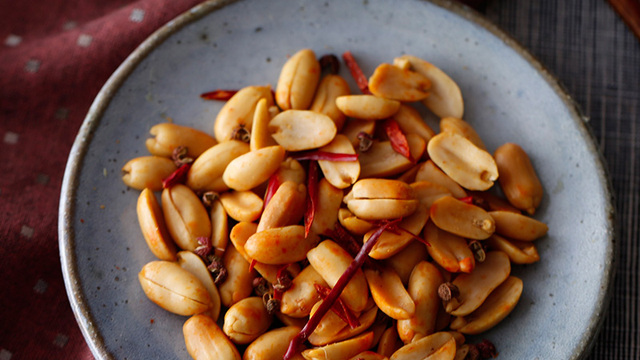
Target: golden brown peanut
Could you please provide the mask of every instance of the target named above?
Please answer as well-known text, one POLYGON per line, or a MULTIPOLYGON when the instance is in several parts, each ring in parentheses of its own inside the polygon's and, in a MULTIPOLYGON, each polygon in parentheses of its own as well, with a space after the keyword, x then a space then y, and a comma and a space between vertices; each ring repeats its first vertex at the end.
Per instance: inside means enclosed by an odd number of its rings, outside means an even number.
POLYGON ((544 192, 540 181, 526 152, 518 144, 508 143, 499 147, 494 154, 495 160, 501 175, 499 181, 502 189, 505 195, 511 204, 517 208, 525 211, 531 215, 534 214, 541 201, 544 192))
POLYGON ((243 355, 243 360, 283 359, 291 340, 297 335, 301 328, 296 326, 288 326, 271 330, 261 335, 250 344, 246 349, 243 355))
POLYGON ((398 110, 400 106, 400 102, 395 100, 378 97, 371 95, 344 95, 336 98, 336 105, 346 116, 358 119, 371 120, 379 120, 388 118, 395 114, 398 110))
POLYGON ((188 251, 182 251, 177 254, 177 260, 180 267, 188 271, 198 278, 198 279, 206 289, 210 295, 211 303, 207 313, 216 322, 220 314, 221 302, 219 293, 210 273, 205 264, 199 256, 192 252, 188 251))
POLYGON ((300 184, 306 184, 306 174, 305 170, 302 166, 298 161, 294 159, 289 157, 284 160, 280 165, 277 171, 273 176, 276 176, 280 182, 280 183, 284 183, 286 181, 291 181, 300 184))
MULTIPOLYGON (((354 328, 351 328, 347 325, 342 320, 338 319, 343 325, 338 332, 329 336, 320 336, 314 332, 309 338, 310 343, 316 346, 321 346, 352 338, 368 330, 372 330, 371 327, 376 319, 378 309, 374 306, 373 306, 358 316, 359 325, 354 328)), ((334 312, 328 312, 325 316, 329 314, 334 312)))
POLYGON ((272 117, 271 116, 266 99, 262 98, 257 102, 255 110, 251 130, 249 146, 250 144, 250 150, 253 151, 270 146, 277 145, 276 141, 272 138, 268 129, 268 125, 272 117))
MULTIPOLYGON (((398 226, 407 231, 391 231, 387 230, 383 232, 369 254, 369 256, 375 259, 386 259, 396 254, 405 248, 415 237, 419 236, 429 217, 429 212, 425 206, 419 204, 414 213, 403 219, 398 226)), ((370 230, 364 237, 363 241, 367 242, 375 230, 370 230)))
POLYGON ((177 168, 173 161, 169 158, 158 156, 142 156, 130 160, 122 167, 122 179, 125 185, 138 190, 142 190, 148 188, 153 191, 158 191, 162 190, 162 181, 174 172, 177 168))
POLYGON ((507 211, 516 213, 521 214, 521 210, 518 209, 513 206, 505 199, 488 191, 473 191, 468 195, 472 196, 474 203, 476 203, 480 206, 490 211, 507 211))
MULTIPOLYGON (((359 153, 359 158, 361 169, 360 178, 383 177, 389 177, 398 175, 414 166, 414 162, 394 150, 391 145, 390 141, 374 141, 371 147, 368 151, 359 153)), ((425 151, 426 147, 426 142, 422 137, 415 134, 410 133, 406 135, 412 159, 419 159, 425 151)))
POLYGON ((426 160, 420 167, 416 175, 415 182, 426 181, 442 186, 449 190, 454 198, 462 198, 467 196, 466 191, 452 179, 434 164, 432 160, 426 160))
POLYGON ((267 331, 272 322, 272 317, 267 311, 264 305, 261 297, 254 296, 243 299, 232 305, 225 314, 223 328, 224 333, 236 344, 248 344, 267 331))
POLYGON ((225 169, 222 177, 224 182, 229 188, 240 191, 249 190, 268 180, 271 175, 277 170, 284 159, 285 154, 285 150, 282 146, 276 145, 249 152, 237 157, 230 162, 225 169))
POLYGON ((302 353, 303 357, 308 360, 346 359, 350 358, 361 352, 370 348, 373 341, 373 332, 368 332, 353 338, 339 342, 331 344, 318 348, 304 350, 302 353))
POLYGON ((176 261, 176 247, 168 232, 162 211, 154 194, 150 189, 144 189, 139 196, 137 204, 137 216, 141 231, 151 252, 160 260, 176 261))
POLYGON ((420 136, 427 142, 435 135, 435 131, 425 122, 419 112, 414 108, 406 104, 402 104, 399 109, 393 117, 396 121, 404 134, 408 134, 412 133, 420 136))
POLYGON ((219 198, 228 216, 237 221, 242 221, 251 222, 257 220, 261 215, 263 207, 263 202, 261 198, 251 191, 229 191, 221 194, 219 198))
POLYGON ((214 135, 218 142, 227 141, 233 139, 236 131, 241 128, 251 130, 256 107, 260 99, 266 99, 268 108, 274 104, 270 86, 249 86, 241 89, 226 102, 220 110, 215 120, 214 127, 214 135))
POLYGON ((329 74, 321 80, 312 103, 309 110, 329 116, 334 122, 338 131, 342 129, 346 120, 346 116, 340 111, 336 105, 335 100, 337 97, 350 94, 349 86, 346 80, 342 77, 338 75, 333 75, 329 74))
MULTIPOLYGON (((349 253, 336 243, 330 240, 325 240, 307 253, 307 258, 316 271, 320 274, 330 287, 333 287, 344 272, 353 260, 349 253)), ((364 310, 367 304, 368 296, 368 286, 364 275, 361 269, 358 269, 353 277, 346 286, 340 297, 352 311, 360 311, 364 310)))
POLYGON ((446 303, 445 308, 448 313, 455 316, 464 316, 469 314, 479 307, 491 292, 497 287, 509 276, 511 268, 509 258, 504 252, 498 251, 491 251, 486 254, 485 261, 477 264, 473 272, 469 274, 463 273, 454 279, 453 284, 459 288, 460 296, 446 303))
POLYGON ((425 227, 424 232, 424 238, 431 245, 426 248, 433 260, 446 270, 453 273, 460 272, 471 273, 475 267, 475 261, 474 256, 468 246, 467 241, 463 238, 440 229, 430 220, 425 227))
POLYGON ((409 184, 414 189, 414 193, 416 197, 420 202, 424 206, 429 209, 435 200, 448 195, 452 196, 451 192, 446 188, 438 184, 427 181, 420 181, 409 184))
POLYGON ((471 345, 469 344, 463 344, 457 348, 455 356, 453 360, 463 360, 467 359, 468 353, 469 355, 471 345))
POLYGON ((149 152, 153 155, 171 157, 175 149, 181 146, 186 147, 188 151, 187 154, 190 157, 195 158, 217 143, 216 139, 205 133, 196 129, 171 123, 162 123, 154 126, 150 129, 150 134, 156 137, 146 139, 146 146, 149 152))
POLYGON ((434 201, 430 209, 430 218, 436 226, 445 231, 470 239, 476 239, 480 240, 485 239, 492 235, 495 230, 495 222, 491 216, 484 210, 477 206, 463 202, 451 196, 444 196, 434 201))
POLYGON ((419 169, 420 165, 416 164, 401 174, 395 179, 410 184, 414 182, 415 182, 415 177, 419 169))
POLYGON ((332 141, 336 134, 337 130, 333 120, 326 115, 306 110, 285 110, 274 117, 269 124, 269 131, 278 144, 288 151, 300 151, 318 148, 326 145, 332 141))
POLYGON ((513 264, 530 264, 539 261, 540 259, 538 252, 535 246, 532 242, 525 241, 511 240, 507 239, 496 234, 493 234, 486 242, 489 249, 502 251, 506 253, 513 264))
POLYGON ((321 72, 320 65, 314 52, 309 49, 304 49, 299 51, 287 60, 281 70, 275 92, 276 101, 279 107, 284 110, 295 109, 308 109, 312 101, 320 78, 321 72))
POLYGON ((345 198, 345 200, 356 199, 404 199, 406 200, 415 198, 412 187, 407 184, 398 180, 386 179, 362 179, 354 184, 351 191, 345 198))
POLYGON ((364 273, 366 277, 372 297, 379 309, 390 317, 397 320, 404 319, 408 319, 413 317, 415 313, 415 305, 411 297, 405 288, 400 278, 391 267, 381 268, 379 269, 365 269, 364 273))
POLYGON ((181 267, 176 262, 160 261, 148 262, 137 275, 142 288, 147 297, 153 302, 164 309, 168 311, 179 315, 188 316, 204 312, 208 310, 212 304, 209 294, 197 277, 181 267))
POLYGON ((292 181, 285 181, 279 187, 265 207, 258 225, 257 232, 269 229, 297 224, 302 219, 305 209, 307 193, 305 185, 296 183, 292 181))
POLYGON ((443 117, 440 121, 440 132, 451 132, 456 133, 466 138, 479 148, 486 151, 487 149, 484 143, 473 127, 468 123, 460 118, 450 117, 443 117))
POLYGON ((387 357, 391 356, 393 353, 403 346, 403 344, 398 335, 396 326, 391 326, 384 331, 378 343, 377 352, 378 353, 387 357))
MULTIPOLYGON (((349 187, 357 180, 360 174, 360 165, 359 161, 339 161, 319 160, 318 163, 327 181, 337 188, 342 189, 349 187)), ((333 140, 328 144, 318 150, 331 153, 354 154, 356 153, 350 141, 345 135, 337 134, 333 140)))
POLYGON ((326 178, 320 180, 318 187, 318 192, 317 201, 315 207, 315 213, 313 221, 311 225, 311 232, 320 235, 327 234, 334 229, 337 222, 338 211, 342 203, 343 197, 343 191, 335 187, 329 183, 326 178))
POLYGON ((427 248, 423 242, 413 239, 399 252, 385 260, 384 264, 394 269, 405 285, 407 285, 411 274, 416 265, 422 261, 427 260, 428 256, 427 248))
MULTIPOLYGON (((240 255, 250 264, 253 260, 245 251, 244 246, 249 238, 256 233, 257 225, 250 222, 238 222, 232 229, 229 236, 233 245, 240 255)), ((255 261, 253 268, 270 283, 275 283, 277 278, 277 274, 281 267, 280 265, 271 265, 255 261)), ((287 267, 287 271, 295 277, 299 272, 299 265, 295 263, 287 267)))
POLYGON ((221 199, 215 199, 211 202, 210 211, 209 210, 212 227, 211 243, 216 256, 222 257, 228 243, 229 234, 227 214, 220 200, 221 199))
POLYGON ((281 312, 287 315, 298 318, 308 316, 313 306, 320 298, 315 287, 315 284, 322 286, 328 286, 326 282, 318 272, 311 266, 306 266, 299 274, 293 278, 291 286, 288 290, 283 293, 281 303, 281 312))
POLYGON ((413 189, 407 184, 397 180, 381 179, 363 179, 354 184, 351 191, 345 196, 344 201, 351 212, 359 218, 366 220, 376 220, 400 218, 410 215, 415 211, 418 205, 418 201, 414 198, 413 189))
POLYGON ((374 121, 358 119, 348 118, 341 132, 344 135, 350 140, 355 149, 359 149, 360 145, 360 140, 358 136, 361 133, 365 133, 370 136, 374 136, 375 126, 376 123, 374 121))
POLYGON ((357 235, 363 235, 373 228, 373 224, 365 220, 357 218, 352 212, 345 208, 340 208, 338 211, 338 219, 341 225, 347 230, 351 233, 357 235))
POLYGON ((384 63, 379 65, 369 79, 369 90, 375 95, 384 98, 406 102, 410 102, 422 100, 428 97, 431 84, 430 80, 422 74, 406 69, 400 69, 402 68, 389 64, 384 63))
POLYGON ((291 317, 291 316, 283 314, 282 312, 276 311, 274 314, 277 319, 285 326, 293 326, 297 327, 301 329, 302 328, 306 325, 308 319, 306 317, 300 318, 291 317))
POLYGON ((507 211, 491 211, 489 213, 495 221, 496 231, 499 234, 515 240, 528 241, 532 241, 545 235, 548 231, 548 227, 545 223, 524 215, 507 211))
MULTIPOLYGON (((322 346, 332 342, 333 337, 341 331, 342 329, 347 327, 347 323, 340 318, 334 311, 328 311, 322 318, 308 339, 309 343, 315 346, 322 346)), ((313 315, 324 301, 320 300, 313 306, 310 314, 313 315)), ((360 314, 353 314, 357 316, 360 314)))
POLYGON ((227 278, 218 288, 223 306, 229 307, 241 300, 251 295, 253 291, 253 279, 255 276, 255 271, 249 269, 250 265, 238 251, 234 246, 228 246, 223 257, 223 263, 228 273, 227 278))
POLYGON ((226 336, 213 319, 206 315, 201 314, 193 316, 186 321, 183 326, 183 334, 189 355, 195 360, 217 360, 221 359, 230 360, 240 360, 241 357, 236 347, 226 336))
POLYGON ((211 236, 211 224, 209 216, 205 207, 195 193, 185 185, 177 184, 177 185, 164 189, 162 193, 161 205, 168 230, 170 234, 180 249, 194 251, 200 244, 197 238, 211 236))
POLYGON ((456 350, 456 342, 452 335, 447 332, 437 332, 408 344, 396 351, 390 358, 390 360, 451 360, 454 358, 456 350))
POLYGON ((522 280, 514 276, 510 276, 488 296, 481 306, 469 315, 462 317, 458 317, 452 321, 451 328, 464 334, 468 334, 472 335, 479 334, 495 326, 501 321, 514 309, 518 302, 522 293, 523 288, 523 284, 522 280))
POLYGON ((252 235, 247 241, 244 248, 248 256, 262 263, 275 265, 286 264, 303 260, 306 256, 307 252, 315 246, 319 242, 319 237, 311 232, 306 238, 304 228, 302 225, 292 225, 283 227, 267 229, 252 235))
POLYGON ((397 326, 399 336, 404 343, 407 344, 434 333, 436 324, 437 315, 441 305, 441 301, 438 295, 438 288, 444 281, 444 280, 438 269, 432 264, 426 261, 422 261, 416 266, 411 274, 407 290, 414 302, 415 306, 415 313, 410 319, 398 321, 397 326))
POLYGON ((450 177, 461 186, 469 190, 486 190, 490 188, 498 177, 498 169, 495 161, 489 153, 479 148, 470 141, 460 135, 450 132, 442 132, 431 139, 427 146, 427 151, 432 161, 450 177))
POLYGON ((381 355, 371 351, 365 351, 363 352, 358 354, 351 358, 350 360, 388 360, 388 357, 381 355))
POLYGON ((237 140, 228 140, 220 143, 208 149, 196 159, 192 164, 187 175, 186 185, 195 191, 210 191, 221 192, 227 190, 228 186, 223 181, 222 176, 226 168, 231 161, 239 156, 249 152, 250 148, 248 144, 237 140))
POLYGON ((394 60, 394 64, 399 66, 403 62, 408 62, 412 70, 425 76, 431 81, 430 95, 422 101, 434 114, 441 118, 449 116, 453 117, 462 118, 464 113, 464 105, 460 89, 456 83, 443 71, 434 65, 414 56, 408 55, 404 55, 394 60))

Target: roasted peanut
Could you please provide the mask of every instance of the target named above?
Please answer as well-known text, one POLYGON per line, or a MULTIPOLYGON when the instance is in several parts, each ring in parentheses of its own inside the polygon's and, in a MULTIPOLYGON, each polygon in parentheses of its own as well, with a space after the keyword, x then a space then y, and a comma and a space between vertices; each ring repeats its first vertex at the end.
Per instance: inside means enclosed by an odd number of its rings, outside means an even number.
POLYGON ((229 188, 224 182, 222 176, 226 168, 232 160, 243 154, 248 153, 250 149, 249 145, 241 141, 235 140, 228 140, 220 143, 208 149, 196 159, 192 164, 187 175, 186 185, 195 191, 209 191, 222 192, 229 188))
POLYGON ((431 139, 427 146, 427 151, 431 159, 437 165, 450 177, 460 185, 465 188, 471 190, 486 190, 490 188, 498 177, 498 169, 495 161, 489 153, 479 148, 463 136, 450 132, 442 132, 431 139))
POLYGON ((262 98, 257 102, 254 114, 249 143, 251 151, 254 151, 265 147, 272 146, 277 144, 271 135, 268 129, 268 125, 272 117, 271 116, 266 99, 262 98))
POLYGON ((415 182, 427 181, 431 183, 445 187, 455 198, 462 198, 467 196, 466 191, 451 178, 435 165, 432 160, 428 160, 421 164, 416 175, 415 182))
POLYGON ((187 155, 193 158, 197 157, 205 151, 217 143, 216 139, 205 133, 196 129, 171 123, 164 123, 153 126, 150 130, 150 134, 156 136, 146 140, 146 146, 149 152, 153 155, 171 157, 175 149, 181 146, 186 147, 188 151, 187 155))
POLYGON ((318 360, 341 359, 347 359, 352 357, 363 351, 367 350, 371 347, 373 340, 373 332, 368 332, 353 338, 321 347, 317 348, 304 350, 302 353, 303 357, 308 360, 318 360))
POLYGON ((273 228, 287 226, 297 224, 302 218, 305 207, 307 194, 305 185, 296 183, 292 181, 285 181, 279 187, 265 207, 258 225, 257 232, 273 228))
POLYGON ((320 180, 318 187, 318 192, 317 201, 315 205, 315 213, 313 221, 311 225, 311 232, 321 235, 326 234, 333 230, 337 221, 338 211, 342 203, 343 197, 343 191, 329 183, 326 178, 320 180))
MULTIPOLYGON (((372 325, 376 319, 378 309, 374 306, 361 314, 358 318, 359 325, 353 328, 346 325, 342 319, 338 319, 343 325, 338 332, 329 336, 319 336, 315 331, 309 338, 309 342, 316 346, 321 346, 355 337, 368 330, 371 330, 372 325)), ((325 316, 329 315, 329 311, 325 316)))
POLYGON ((410 159, 419 159, 425 151, 426 143, 423 137, 410 133, 406 136, 412 158, 409 159, 394 150, 390 141, 374 141, 370 149, 359 154, 360 168, 361 166, 360 178, 383 177, 388 177, 397 175, 413 167, 414 162, 410 159))
POLYGON ((495 160, 501 175, 499 181, 502 189, 505 195, 511 204, 517 208, 523 210, 532 215, 534 214, 542 199, 544 192, 540 181, 526 152, 518 145, 512 143, 508 143, 499 147, 494 154, 495 160))
POLYGON ((381 267, 378 269, 365 269, 364 273, 366 277, 372 297, 379 309, 390 317, 397 320, 404 319, 409 319, 413 317, 415 313, 415 305, 411 297, 405 288, 398 274, 391 267, 381 267))
POLYGON ((326 115, 306 110, 285 110, 274 117, 269 124, 269 131, 278 144, 288 151, 299 151, 312 149, 324 146, 331 142, 337 133, 337 129, 332 119, 326 115))
POLYGON ((448 195, 451 196, 451 192, 446 188, 440 185, 427 181, 419 181, 410 184, 414 191, 416 197, 422 205, 429 209, 435 200, 448 195))
POLYGON ((264 305, 261 297, 247 297, 232 305, 225 314, 224 319, 223 331, 235 344, 248 344, 264 333, 268 329, 272 322, 272 317, 267 311, 264 305))
POLYGON ((319 63, 314 52, 310 49, 304 49, 299 51, 287 60, 281 70, 275 91, 276 101, 279 107, 284 110, 295 109, 307 109, 310 105, 313 99, 320 77, 321 71, 319 63))
POLYGON ((439 117, 453 117, 462 118, 464 111, 464 104, 460 89, 456 83, 444 72, 432 64, 414 56, 408 55, 404 55, 394 60, 394 64, 400 66, 403 62, 408 63, 412 70, 423 75, 431 81, 430 95, 422 101, 433 113, 439 117))
POLYGON ((512 263, 517 264, 530 264, 539 261, 540 259, 538 252, 535 246, 532 242, 526 241, 510 240, 495 234, 486 240, 488 249, 504 251, 506 253, 512 263))
POLYGON ((481 306, 469 315, 462 317, 458 317, 452 321, 451 328, 465 334, 475 335, 483 332, 493 327, 503 320, 515 307, 519 300, 523 289, 523 284, 522 280, 514 276, 510 276, 488 296, 481 306))
POLYGON ((209 214, 200 200, 191 189, 184 185, 178 184, 174 186, 163 190, 161 203, 168 230, 170 234, 176 243, 181 249, 193 251, 200 245, 198 238, 203 237, 210 237, 211 233, 211 225, 209 214))
POLYGON ((300 184, 305 184, 306 180, 306 173, 304 169, 298 161, 294 159, 289 157, 284 160, 280 165, 277 171, 273 176, 276 176, 279 182, 283 183, 286 181, 291 181, 300 184))
POLYGON ((426 248, 433 260, 446 270, 453 273, 460 272, 471 273, 475 267, 475 261, 474 256, 469 248, 465 239, 457 235, 455 235, 440 229, 431 221, 424 227, 424 238, 431 245, 426 248))
POLYGON ((193 316, 186 321, 183 326, 183 334, 189 355, 195 360, 217 360, 221 359, 232 360, 240 360, 241 357, 235 345, 231 342, 217 325, 215 320, 206 315, 201 314, 193 316))
POLYGON ((253 192, 249 191, 228 191, 220 195, 220 201, 229 217, 237 221, 244 221, 251 222, 257 220, 261 215, 263 207, 263 200, 253 192))
POLYGON ((229 99, 223 106, 216 117, 214 125, 214 135, 218 142, 221 142, 233 139, 240 129, 251 130, 255 111, 258 102, 262 99, 266 99, 268 108, 274 104, 270 86, 248 86, 240 90, 229 99))
POLYGON ((365 351, 363 352, 358 354, 351 358, 350 360, 388 360, 388 357, 384 356, 381 355, 371 351, 365 351))
MULTIPOLYGON (((360 174, 360 163, 357 161, 339 161, 319 160, 318 163, 327 181, 337 188, 344 189, 352 185, 358 178, 360 174)), ((328 144, 318 150, 331 153, 354 154, 356 153, 350 141, 345 135, 337 134, 333 140, 328 144)))
POLYGON ((287 315, 298 318, 308 316, 313 306, 320 298, 315 287, 316 284, 322 286, 327 286, 326 282, 320 274, 311 266, 307 266, 295 277, 293 278, 291 286, 288 290, 283 293, 281 304, 281 312, 287 315))
POLYGON ((430 208, 430 218, 436 226, 451 233, 470 239, 484 240, 493 234, 495 230, 495 222, 491 215, 481 208, 477 206, 463 202, 451 196, 443 196, 433 202, 430 208))
POLYGON ((176 247, 168 232, 162 212, 162 210, 153 192, 149 189, 144 189, 139 196, 137 204, 137 215, 139 224, 144 238, 151 251, 159 260, 176 261, 176 247))
MULTIPOLYGON (((386 259, 396 254, 406 247, 412 240, 420 234, 429 217, 429 213, 427 209, 424 205, 419 205, 416 209, 414 213, 403 219, 399 225, 405 231, 384 231, 368 255, 375 259, 386 259)), ((370 230, 364 237, 364 242, 367 242, 374 231, 370 230)))
MULTIPOLYGON (((328 311, 322 318, 313 332, 309 337, 308 340, 313 346, 322 346, 327 344, 333 342, 333 337, 343 329, 347 327, 347 323, 343 320, 333 311, 328 311)), ((312 308, 310 315, 312 316, 323 302, 323 300, 319 300, 312 308)), ((357 316, 360 314, 353 314, 357 316)))
MULTIPOLYGON (((333 287, 343 273, 354 259, 341 246, 330 240, 326 240, 321 242, 318 246, 308 251, 307 258, 316 271, 320 274, 330 287, 333 287)), ((358 269, 353 277, 346 286, 340 296, 351 310, 356 311, 360 311, 364 310, 367 304, 368 296, 368 286, 364 275, 361 269, 358 269)))
POLYGON ((266 264, 286 264, 303 260, 306 256, 308 251, 314 247, 319 241, 319 237, 311 233, 306 238, 304 228, 302 225, 292 225, 283 227, 267 229, 252 235, 247 241, 244 247, 247 254, 253 259, 266 264))
POLYGON ((243 360, 283 359, 291 340, 297 335, 301 328, 294 326, 287 326, 285 327, 277 328, 269 331, 261 335, 250 344, 246 349, 243 355, 243 360))
POLYGON ((345 79, 338 75, 327 75, 321 80, 312 103, 309 110, 329 116, 334 122, 338 131, 342 129, 344 125, 346 117, 338 108, 335 101, 337 97, 351 94, 350 92, 349 86, 345 79))
POLYGON ((249 269, 250 265, 236 249, 235 246, 229 245, 226 250, 223 257, 223 264, 227 271, 227 278, 218 288, 221 300, 224 306, 229 307, 241 300, 247 297, 252 293, 253 289, 252 281, 255 276, 255 271, 249 269))
POLYGON ((404 343, 407 344, 434 333, 436 325, 437 315, 441 305, 441 301, 437 294, 438 288, 444 280, 438 269, 428 261, 421 261, 415 268, 411 274, 407 290, 415 305, 415 314, 409 319, 398 321, 397 326, 399 336, 404 343))
POLYGON ((211 304, 207 312, 210 317, 215 321, 217 321, 221 307, 221 302, 219 293, 212 279, 211 274, 204 263, 199 256, 192 252, 188 251, 182 251, 177 254, 177 260, 180 267, 188 271, 195 276, 199 280, 209 293, 211 301, 211 304))
POLYGON ((153 191, 157 191, 162 190, 162 181, 174 172, 177 168, 173 161, 168 158, 160 156, 142 156, 130 160, 122 167, 122 181, 128 186, 135 189, 140 190, 147 188, 153 191))
POLYGON ((403 346, 403 344, 398 335, 397 328, 396 326, 391 326, 384 331, 379 340, 376 352, 387 357, 391 356, 393 353, 403 346))
POLYGON ((414 108, 406 104, 402 104, 399 109, 394 115, 393 118, 398 124, 403 133, 408 134, 415 134, 423 138, 427 142, 435 135, 434 131, 423 119, 419 112, 414 108))
POLYGON ((451 132, 456 133, 466 138, 479 148, 486 151, 486 147, 484 143, 473 127, 468 123, 460 118, 448 117, 443 117, 440 121, 440 132, 451 132))
POLYGON ((209 212, 212 226, 211 243, 216 256, 222 257, 228 243, 229 236, 228 221, 228 216, 222 204, 219 199, 214 199, 211 203, 209 212))
POLYGON ((437 332, 410 343, 402 347, 393 354, 390 358, 390 360, 451 360, 454 358, 456 350, 456 342, 452 335, 447 332, 437 332))
POLYGON ((418 202, 414 197, 412 188, 407 184, 401 181, 384 179, 363 179, 354 184, 351 191, 345 196, 344 201, 351 212, 360 218, 367 220, 375 220, 399 218, 410 215, 418 208, 418 202))
POLYGON ((506 254, 500 251, 491 251, 486 254, 486 259, 484 262, 477 264, 473 272, 469 274, 464 273, 455 278, 453 283, 458 289, 460 293, 459 297, 451 299, 445 306, 446 311, 455 316, 464 316, 469 314, 479 307, 491 292, 497 287, 509 276, 511 269, 509 258, 506 254))
POLYGON ((400 102, 395 100, 378 97, 371 95, 344 95, 336 98, 336 105, 346 116, 358 119, 371 120, 379 120, 388 118, 395 114, 398 110, 400 106, 400 102))
POLYGON ((528 241, 532 241, 545 235, 548 231, 548 227, 545 223, 524 215, 507 211, 491 211, 489 213, 495 222, 496 233, 510 238, 515 240, 528 241))
POLYGON ((427 248, 423 242, 413 239, 401 251, 390 257, 384 260, 385 265, 392 267, 401 279, 403 284, 407 285, 411 274, 416 265, 422 261, 427 260, 428 256, 427 248))
POLYGON ((406 102, 419 101, 428 97, 431 84, 430 80, 420 73, 405 69, 389 64, 384 63, 379 65, 369 79, 369 90, 375 95, 384 98, 406 102))
POLYGON ((281 146, 275 145, 246 153, 237 157, 230 162, 225 169, 222 177, 224 182, 229 188, 242 191, 251 189, 268 180, 271 175, 277 170, 284 159, 285 153, 285 149, 281 146))
POLYGON ((346 229, 353 234, 359 235, 363 235, 373 228, 374 225, 372 223, 357 217, 346 208, 340 208, 338 211, 338 219, 341 225, 346 229))
POLYGON ((144 266, 138 275, 139 280, 143 290, 147 297, 153 302, 164 309, 168 311, 179 315, 188 316, 204 312, 208 310, 212 303, 210 296, 206 289, 195 275, 182 268, 176 262, 163 261, 159 260, 148 263, 144 266))
POLYGON ((361 138, 362 134, 366 134, 369 136, 373 136, 375 129, 375 123, 374 121, 358 119, 348 118, 341 132, 344 135, 350 140, 355 149, 361 149, 361 138))

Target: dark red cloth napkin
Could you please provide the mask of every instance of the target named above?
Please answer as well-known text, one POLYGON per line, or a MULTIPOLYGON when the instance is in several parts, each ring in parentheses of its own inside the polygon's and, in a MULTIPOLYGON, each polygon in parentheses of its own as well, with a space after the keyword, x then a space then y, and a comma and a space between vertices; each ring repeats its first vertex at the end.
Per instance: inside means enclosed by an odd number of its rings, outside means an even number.
POLYGON ((151 33, 176 16, 197 4, 200 0, 112 0, 108 1, 54 0, 21 1, 0 0, 0 207, 0 360, 39 359, 93 359, 72 313, 63 283, 58 248, 57 223, 59 196, 64 169, 71 146, 94 97, 118 65, 151 33))

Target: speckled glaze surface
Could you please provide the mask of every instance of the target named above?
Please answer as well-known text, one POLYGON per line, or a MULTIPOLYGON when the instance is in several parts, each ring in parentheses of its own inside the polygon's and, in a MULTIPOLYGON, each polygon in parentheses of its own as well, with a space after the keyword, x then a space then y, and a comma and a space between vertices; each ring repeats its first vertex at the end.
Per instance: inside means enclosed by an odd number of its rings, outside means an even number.
MULTIPOLYGON (((59 230, 61 262, 71 305, 86 339, 97 359, 189 359, 181 332, 185 318, 168 313, 151 303, 142 292, 136 275, 144 264, 154 259, 140 234, 135 209, 138 192, 127 188, 120 179, 121 167, 131 158, 147 154, 144 142, 152 125, 169 120, 212 133, 213 122, 221 104, 200 99, 198 94, 218 88, 236 88, 257 84, 275 84, 285 57, 302 48, 312 48, 317 54, 353 52, 366 73, 401 54, 417 55, 439 66, 460 85, 466 104, 465 119, 475 127, 491 151, 504 142, 518 142, 529 154, 547 192, 535 217, 549 225, 549 234, 537 242, 541 262, 528 266, 515 266, 511 272, 524 280, 524 293, 514 312, 503 322, 482 337, 493 340, 500 352, 499 359, 579 359, 587 356, 603 317, 613 274, 615 228, 611 193, 605 168, 586 125, 571 100, 549 74, 527 52, 478 15, 450 2, 368 0, 344 1, 281 0, 207 1, 163 27, 138 48, 109 80, 93 104, 72 148, 61 192, 59 230)), ((427 120, 437 130, 435 119, 426 113, 427 120)), ((352 80, 343 68, 345 78, 352 80)))

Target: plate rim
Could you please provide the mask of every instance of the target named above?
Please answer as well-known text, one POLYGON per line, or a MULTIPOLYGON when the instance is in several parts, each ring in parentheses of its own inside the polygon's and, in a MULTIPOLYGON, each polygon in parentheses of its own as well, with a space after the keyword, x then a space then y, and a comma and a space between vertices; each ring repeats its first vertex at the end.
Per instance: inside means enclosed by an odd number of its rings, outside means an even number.
MULTIPOLYGON (((83 161, 95 131, 114 96, 128 77, 146 57, 172 35, 186 26, 232 3, 252 0, 207 0, 182 13, 155 31, 140 44, 123 62, 108 79, 97 95, 89 109, 71 148, 64 172, 60 195, 58 224, 59 252, 65 288, 72 310, 82 333, 93 355, 98 359, 114 359, 113 355, 109 352, 102 337, 99 333, 85 298, 77 271, 77 259, 75 253, 75 236, 73 226, 77 186, 83 161)), ((591 319, 585 333, 572 355, 571 359, 581 359, 589 356, 604 322, 610 301, 615 274, 618 251, 619 226, 615 209, 615 196, 606 160, 588 123, 588 118, 584 116, 579 106, 556 76, 555 76, 519 42, 480 13, 460 3, 450 0, 417 0, 431 3, 454 13, 490 32, 513 50, 535 69, 563 102, 586 142, 588 153, 593 156, 597 170, 598 182, 602 184, 606 202, 607 226, 605 239, 608 243, 605 266, 603 270, 603 278, 606 282, 604 291, 600 292, 595 303, 597 316, 591 319)))

